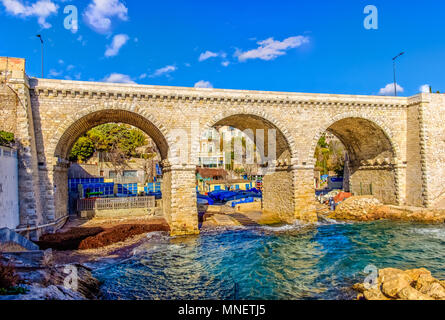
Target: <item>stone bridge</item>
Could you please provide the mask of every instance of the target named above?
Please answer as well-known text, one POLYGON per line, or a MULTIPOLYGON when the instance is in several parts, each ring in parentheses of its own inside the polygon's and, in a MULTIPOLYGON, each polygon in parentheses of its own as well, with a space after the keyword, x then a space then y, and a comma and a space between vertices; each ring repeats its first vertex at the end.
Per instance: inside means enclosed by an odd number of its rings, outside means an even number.
POLYGON ((276 159, 273 164, 275 168, 264 180, 264 211, 277 214, 283 221, 291 223, 298 219, 308 221, 316 221, 314 194, 314 154, 317 142, 326 130, 336 135, 346 147, 350 158, 350 189, 355 193, 364 185, 373 184, 373 193, 386 203, 430 207, 444 195, 443 179, 445 155, 445 96, 438 94, 421 94, 411 97, 393 97, 204 89, 70 81, 27 78, 24 59, 0 58, 2 81, 0 96, 0 129, 14 132, 19 146, 20 228, 27 229, 32 238, 60 227, 67 220, 67 177, 69 152, 75 141, 89 129, 108 122, 128 123, 146 132, 156 143, 163 161, 163 211, 174 235, 198 233, 195 174, 199 150, 199 136, 209 128, 228 125, 243 130, 276 129, 276 159), (178 160, 177 144, 188 151, 187 161, 178 160), (178 136, 178 132, 185 132, 186 138, 178 136))

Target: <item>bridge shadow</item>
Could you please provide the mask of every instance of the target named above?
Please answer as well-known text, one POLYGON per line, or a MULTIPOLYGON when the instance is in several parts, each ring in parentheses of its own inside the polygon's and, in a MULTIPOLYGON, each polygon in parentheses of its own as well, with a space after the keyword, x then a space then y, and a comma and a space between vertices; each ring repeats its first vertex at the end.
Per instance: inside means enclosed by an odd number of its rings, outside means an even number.
POLYGON ((253 227, 251 226, 257 227, 261 226, 255 221, 251 219, 245 215, 241 213, 234 213, 229 216, 233 218, 242 225, 244 226, 248 226, 253 227))

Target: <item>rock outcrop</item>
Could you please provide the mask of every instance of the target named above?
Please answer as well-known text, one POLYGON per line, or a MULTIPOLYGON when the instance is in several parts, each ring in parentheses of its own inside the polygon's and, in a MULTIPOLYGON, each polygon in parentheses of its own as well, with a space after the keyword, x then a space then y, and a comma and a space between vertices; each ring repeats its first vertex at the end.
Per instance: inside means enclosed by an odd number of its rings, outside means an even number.
POLYGON ((379 201, 371 196, 358 196, 356 197, 351 197, 338 205, 335 211, 330 214, 329 218, 340 220, 344 220, 365 221, 372 220, 375 210, 383 204, 379 201))
POLYGON ((362 283, 354 285, 353 289, 359 293, 357 299, 360 300, 445 300, 445 281, 441 281, 433 277, 430 272, 425 268, 408 270, 405 271, 392 268, 388 268, 379 270, 379 274, 375 286, 366 286, 362 283))
POLYGON ((94 300, 100 298, 100 283, 92 274, 91 269, 81 264, 55 265, 51 249, 46 251, 38 251, 11 253, 3 253, 0 257, 0 265, 9 266, 13 269, 17 277, 16 283, 7 285, 4 289, 15 286, 25 289, 26 293, 19 294, 11 296, 0 296, 0 300, 94 300))
POLYGON ((350 221, 372 221, 386 219, 391 220, 411 222, 440 224, 445 223, 445 210, 429 209, 413 207, 401 206, 384 205, 378 200, 370 196, 361 196, 357 197, 352 197, 346 200, 339 205, 334 212, 331 213, 327 216, 332 219, 350 221))

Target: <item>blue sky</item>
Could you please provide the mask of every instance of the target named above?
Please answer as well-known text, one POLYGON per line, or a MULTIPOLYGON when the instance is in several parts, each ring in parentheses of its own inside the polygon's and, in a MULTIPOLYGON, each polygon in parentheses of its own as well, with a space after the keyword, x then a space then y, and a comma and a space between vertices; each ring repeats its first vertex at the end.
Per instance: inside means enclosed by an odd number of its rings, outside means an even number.
POLYGON ((93 81, 130 82, 145 84, 177 86, 324 93, 367 94, 390 94, 393 90, 392 58, 403 50, 407 53, 396 62, 400 95, 409 96, 418 93, 422 85, 431 85, 434 91, 445 92, 445 2, 437 0, 412 1, 408 0, 377 0, 249 1, 206 1, 194 0, 190 1, 84 0, 79 1, 57 0, 0 0, 0 55, 27 58, 27 71, 30 76, 40 76, 40 43, 35 34, 42 34, 45 41, 45 78, 93 81), (78 11, 78 31, 64 28, 64 7, 74 5, 78 11), (367 15, 363 12, 366 5, 374 5, 378 10, 378 29, 366 30, 363 22, 367 15))

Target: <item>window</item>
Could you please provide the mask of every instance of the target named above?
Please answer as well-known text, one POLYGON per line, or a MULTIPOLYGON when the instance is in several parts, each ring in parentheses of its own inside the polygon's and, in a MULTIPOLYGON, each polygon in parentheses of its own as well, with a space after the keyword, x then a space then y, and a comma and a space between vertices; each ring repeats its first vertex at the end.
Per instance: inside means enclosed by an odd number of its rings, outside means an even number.
POLYGON ((137 172, 136 170, 132 170, 130 171, 124 171, 123 174, 124 177, 137 177, 137 172))

